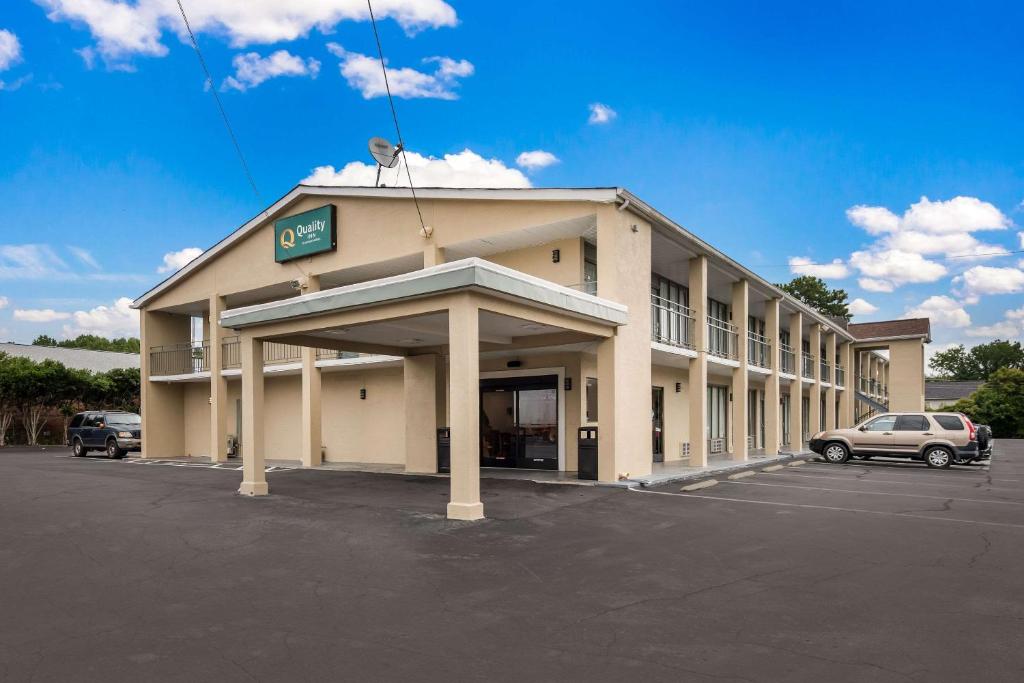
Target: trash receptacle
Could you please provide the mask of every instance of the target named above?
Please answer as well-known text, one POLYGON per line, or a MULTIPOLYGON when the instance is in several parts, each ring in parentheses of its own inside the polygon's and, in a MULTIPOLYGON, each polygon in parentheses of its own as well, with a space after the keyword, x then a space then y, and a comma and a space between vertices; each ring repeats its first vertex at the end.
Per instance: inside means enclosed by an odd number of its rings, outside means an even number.
POLYGON ((578 436, 578 480, 598 480, 598 431, 597 427, 579 427, 578 436))
POLYGON ((437 431, 437 470, 441 473, 450 473, 450 428, 439 428, 437 431))

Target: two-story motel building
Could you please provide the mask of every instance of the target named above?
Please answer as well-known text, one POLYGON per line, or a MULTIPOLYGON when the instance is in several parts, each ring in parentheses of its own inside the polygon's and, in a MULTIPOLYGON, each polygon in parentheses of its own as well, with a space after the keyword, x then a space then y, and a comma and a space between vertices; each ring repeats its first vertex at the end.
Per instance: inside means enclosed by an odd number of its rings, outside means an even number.
POLYGON ((801 450, 809 434, 833 426, 848 426, 869 409, 923 410, 926 319, 850 325, 821 316, 621 188, 565 189, 426 189, 418 191, 425 231, 407 189, 299 186, 135 302, 141 311, 143 458, 226 457, 233 437, 243 457, 242 494, 267 495, 265 459, 293 460, 308 468, 327 463, 359 463, 423 474, 437 472, 437 429, 450 428, 450 518, 481 518, 480 467, 523 467, 573 472, 577 467, 577 430, 582 426, 598 426, 598 479, 607 482, 642 476, 681 461, 698 467, 715 458, 746 459, 749 454, 801 450), (203 340, 191 339, 194 318, 202 318, 203 340))

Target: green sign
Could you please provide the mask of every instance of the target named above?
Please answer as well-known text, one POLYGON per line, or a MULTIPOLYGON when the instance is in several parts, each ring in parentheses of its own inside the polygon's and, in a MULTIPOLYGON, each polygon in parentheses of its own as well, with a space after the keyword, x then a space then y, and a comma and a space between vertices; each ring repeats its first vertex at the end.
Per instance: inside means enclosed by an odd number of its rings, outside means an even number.
POLYGON ((275 222, 275 261, 280 263, 336 249, 337 241, 336 208, 332 203, 325 206, 281 219, 275 222))

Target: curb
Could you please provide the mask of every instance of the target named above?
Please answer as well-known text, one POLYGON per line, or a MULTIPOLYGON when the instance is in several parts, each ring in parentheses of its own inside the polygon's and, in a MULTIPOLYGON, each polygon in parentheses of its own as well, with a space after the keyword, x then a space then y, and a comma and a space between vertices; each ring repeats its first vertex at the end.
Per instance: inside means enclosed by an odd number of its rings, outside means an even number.
POLYGON ((606 484, 602 485, 630 488, 654 488, 669 484, 683 483, 689 484, 711 479, 726 478, 731 479, 751 476, 745 472, 755 473, 770 468, 782 469, 787 465, 802 464, 817 457, 816 453, 806 451, 794 454, 785 454, 755 461, 748 461, 700 472, 688 472, 656 480, 638 479, 606 484))

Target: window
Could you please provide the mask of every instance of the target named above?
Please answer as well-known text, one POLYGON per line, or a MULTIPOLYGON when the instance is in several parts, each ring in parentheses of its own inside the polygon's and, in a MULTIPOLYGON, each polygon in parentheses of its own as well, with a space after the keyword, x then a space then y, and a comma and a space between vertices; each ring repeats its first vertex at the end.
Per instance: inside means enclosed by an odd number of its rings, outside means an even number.
POLYGON ((960 418, 952 415, 935 415, 934 418, 944 430, 957 431, 963 431, 965 428, 960 418))
POLYGON ((652 302, 652 327, 653 337, 656 341, 673 344, 692 344, 692 331, 687 329, 684 317, 684 309, 688 307, 688 288, 660 275, 652 274, 651 284, 652 302))
MULTIPOLYGON (((596 257, 597 259, 596 246, 588 242, 584 242, 584 283, 596 282, 598 278, 596 257)), ((596 293, 596 289, 592 292, 588 289, 585 290, 589 293, 596 293)))
POLYGON ((96 427, 100 423, 102 419, 102 415, 98 414, 88 414, 85 418, 82 426, 87 427, 96 427))
POLYGON ((81 426, 84 418, 83 414, 77 414, 72 420, 69 426, 71 428, 77 428, 81 426))
POLYGON ((930 425, 926 417, 922 415, 905 415, 898 417, 895 427, 895 431, 911 431, 920 432, 929 430, 930 425))
POLYGON ((729 388, 725 386, 708 385, 707 390, 707 435, 709 439, 723 439, 727 436, 728 425, 729 399, 728 394, 729 388))
POLYGON ((597 388, 598 380, 589 376, 586 380, 585 394, 586 410, 586 422, 596 422, 598 418, 598 401, 597 388))
POLYGON ((889 415, 876 418, 865 425, 866 431, 873 432, 879 432, 892 431, 896 420, 896 416, 889 415))

